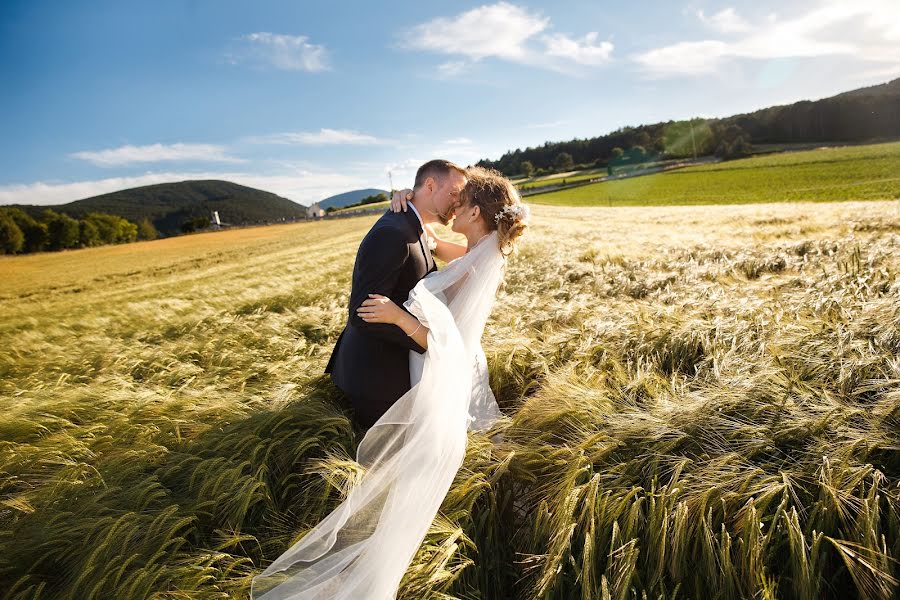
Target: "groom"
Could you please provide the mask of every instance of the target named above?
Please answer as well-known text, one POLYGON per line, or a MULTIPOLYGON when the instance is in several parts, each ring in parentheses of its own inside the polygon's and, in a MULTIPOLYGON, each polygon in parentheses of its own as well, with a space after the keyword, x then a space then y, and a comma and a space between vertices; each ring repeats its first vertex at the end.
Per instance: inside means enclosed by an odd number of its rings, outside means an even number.
POLYGON ((380 294, 388 297, 405 311, 403 304, 417 282, 437 267, 427 245, 423 225, 437 222, 447 225, 467 179, 465 169, 451 162, 437 159, 426 162, 417 171, 414 184, 414 197, 406 202, 411 210, 395 213, 389 209, 373 226, 362 240, 357 253, 352 275, 348 322, 338 339, 325 370, 347 397, 358 423, 367 430, 410 388, 409 351, 413 350, 421 354, 426 350, 395 324, 365 322, 358 316, 357 310, 370 294, 380 294))

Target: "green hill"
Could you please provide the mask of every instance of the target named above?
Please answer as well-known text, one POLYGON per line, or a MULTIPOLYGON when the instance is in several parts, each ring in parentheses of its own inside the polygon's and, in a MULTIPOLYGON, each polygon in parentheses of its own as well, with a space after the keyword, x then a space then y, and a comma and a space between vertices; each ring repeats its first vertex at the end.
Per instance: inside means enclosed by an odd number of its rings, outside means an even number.
POLYGON ((142 186, 104 194, 54 206, 14 205, 37 217, 46 207, 79 219, 91 212, 114 214, 135 222, 148 218, 163 236, 179 233, 182 222, 198 216, 210 216, 212 211, 218 211, 221 222, 233 225, 244 225, 305 218, 306 207, 288 199, 269 192, 221 180, 191 180, 142 186))
POLYGON ((355 190, 335 195, 320 201, 318 203, 324 210, 330 207, 341 208, 359 203, 365 197, 382 193, 389 193, 385 190, 373 188, 355 190))
MULTIPOLYGON (((897 140, 900 136, 900 77, 887 83, 856 89, 818 100, 804 100, 786 105, 772 106, 747 113, 712 119, 699 118, 692 120, 697 151, 701 154, 711 154, 718 144, 717 133, 736 127, 752 145, 842 144, 897 140)), ((483 159, 476 164, 495 168, 510 176, 521 174, 523 162, 529 162, 534 169, 554 169, 556 159, 562 153, 568 153, 575 165, 606 165, 613 156, 615 148, 628 149, 639 145, 649 151, 673 157, 690 155, 694 148, 684 133, 689 121, 670 121, 624 127, 603 135, 555 142, 547 141, 538 146, 508 151, 497 160, 483 159)))

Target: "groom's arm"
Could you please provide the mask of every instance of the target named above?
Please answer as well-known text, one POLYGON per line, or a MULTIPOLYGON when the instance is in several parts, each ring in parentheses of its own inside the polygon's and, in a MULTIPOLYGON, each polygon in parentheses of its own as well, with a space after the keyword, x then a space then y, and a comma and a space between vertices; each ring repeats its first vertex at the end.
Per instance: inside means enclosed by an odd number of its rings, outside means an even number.
MULTIPOLYGON (((401 234, 388 228, 380 228, 367 235, 360 247, 357 260, 357 271, 358 281, 353 282, 349 312, 349 319, 352 324, 368 334, 422 354, 427 350, 409 336, 396 324, 365 322, 356 311, 368 297, 370 293, 390 297, 394 289, 404 265, 409 255, 409 248, 401 234)), ((399 301, 398 306, 410 315, 409 311, 399 301)))

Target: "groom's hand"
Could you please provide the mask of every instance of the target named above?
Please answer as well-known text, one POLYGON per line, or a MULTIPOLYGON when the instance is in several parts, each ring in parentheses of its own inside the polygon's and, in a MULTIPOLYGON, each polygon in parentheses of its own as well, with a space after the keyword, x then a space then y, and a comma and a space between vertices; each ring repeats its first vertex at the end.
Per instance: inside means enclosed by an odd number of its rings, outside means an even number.
POLYGON ((405 189, 398 191, 393 191, 391 199, 391 210, 396 213, 401 211, 406 212, 407 210, 407 201, 414 197, 414 192, 410 189, 405 189))

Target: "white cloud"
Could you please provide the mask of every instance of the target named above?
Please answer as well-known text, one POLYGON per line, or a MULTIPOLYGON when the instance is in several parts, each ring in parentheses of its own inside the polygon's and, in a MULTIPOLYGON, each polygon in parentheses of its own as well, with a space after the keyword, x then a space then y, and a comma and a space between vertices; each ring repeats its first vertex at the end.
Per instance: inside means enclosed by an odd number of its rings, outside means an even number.
POLYGON ((374 145, 385 143, 385 140, 380 140, 374 136, 351 130, 342 130, 323 128, 316 132, 285 132, 247 138, 245 140, 251 143, 266 144, 326 145, 374 145))
POLYGON ((438 65, 438 76, 442 78, 452 78, 460 75, 466 70, 469 65, 469 63, 465 61, 449 61, 438 65))
POLYGON ((729 53, 729 46, 724 42, 713 40, 694 42, 682 42, 645 52, 634 58, 648 74, 663 76, 702 74, 713 72, 719 67, 723 58, 729 53))
POLYGON ((427 159, 415 158, 411 158, 386 165, 383 170, 385 175, 385 179, 390 181, 395 189, 412 188, 415 178, 415 174, 420 166, 425 163, 427 159), (391 177, 388 179, 388 173, 391 177))
MULTIPOLYGON (((783 19, 770 15, 764 24, 749 26, 743 30, 744 35, 731 41, 714 40, 684 41, 643 52, 632 57, 647 75, 654 77, 707 74, 717 71, 736 59, 766 59, 844 55, 875 63, 900 64, 900 4, 892 0, 857 0, 850 2, 839 0, 823 0, 817 7, 794 18, 783 19)), ((736 15, 719 20, 719 26, 727 22, 734 32, 736 15)))
POLYGON ((38 182, 0 186, 0 205, 19 203, 24 204, 50 205, 61 204, 106 193, 140 186, 188 180, 220 179, 268 191, 307 205, 331 195, 358 188, 367 187, 371 178, 343 173, 302 171, 281 174, 260 174, 240 172, 149 172, 141 175, 72 182, 38 182))
POLYGON ((417 155, 429 158, 411 158, 386 165, 384 169, 385 174, 390 171, 394 188, 413 187, 416 170, 429 159, 439 158, 449 160, 463 167, 470 165, 491 154, 467 138, 451 138, 433 146, 423 145, 417 155))
POLYGON ((70 157, 81 159, 102 167, 119 166, 140 163, 171 161, 197 161, 238 163, 247 161, 239 158, 228 156, 224 147, 211 144, 178 143, 167 145, 157 143, 143 146, 126 145, 116 148, 93 151, 82 151, 70 153, 70 157))
POLYGON ((439 74, 448 77, 460 74, 473 63, 488 58, 495 58, 521 64, 563 71, 570 65, 594 66, 610 61, 613 44, 607 41, 596 44, 597 32, 590 32, 582 39, 574 39, 562 33, 546 33, 551 24, 551 19, 501 0, 496 4, 480 6, 451 17, 439 17, 418 25, 404 33, 402 47, 464 57, 469 60, 445 62, 438 67, 439 74))
POLYGON ((702 9, 697 11, 697 15, 700 20, 707 25, 712 28, 723 33, 743 32, 751 29, 750 25, 736 12, 734 8, 728 7, 711 16, 707 17, 702 9))
POLYGON ((227 54, 229 61, 233 64, 249 61, 271 66, 277 69, 316 72, 330 69, 327 49, 323 45, 311 44, 307 36, 296 36, 266 32, 256 32, 241 36, 241 40, 248 44, 236 53, 227 54))
POLYGON ((561 57, 582 65, 595 66, 609 62, 613 48, 613 44, 605 40, 598 45, 595 44, 598 32, 589 32, 582 42, 561 34, 546 35, 542 38, 546 45, 546 53, 550 56, 561 57))
POLYGON ((430 50, 450 54, 460 54, 477 60, 492 56, 521 61, 530 52, 524 47, 527 40, 547 27, 551 20, 530 13, 518 7, 505 2, 477 7, 451 18, 439 17, 415 27, 410 34, 409 47, 430 50))

